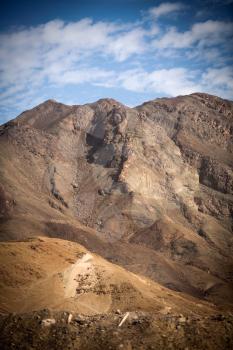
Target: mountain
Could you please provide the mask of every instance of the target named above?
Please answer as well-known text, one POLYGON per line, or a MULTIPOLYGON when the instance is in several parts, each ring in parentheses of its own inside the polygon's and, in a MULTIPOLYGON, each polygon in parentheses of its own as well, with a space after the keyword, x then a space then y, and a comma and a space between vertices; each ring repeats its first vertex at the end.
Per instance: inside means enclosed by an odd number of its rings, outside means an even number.
POLYGON ((1 274, 0 308, 2 312, 27 312, 48 308, 59 311, 66 310, 92 315, 94 310, 98 313, 110 313, 119 308, 123 311, 143 310, 147 312, 161 312, 165 309, 177 313, 209 315, 218 310, 231 310, 233 302, 233 245, 232 224, 233 202, 232 142, 233 126, 233 102, 203 93, 196 93, 191 95, 157 99, 132 109, 112 99, 103 99, 91 104, 68 106, 50 99, 0 127, 0 242, 1 274), (69 297, 66 293, 67 289, 71 292, 69 297))
MULTIPOLYGON (((123 312, 137 310, 166 312, 167 309, 177 313, 182 312, 187 314, 196 312, 197 300, 187 296, 179 295, 144 277, 135 275, 116 265, 110 263, 95 254, 91 253, 77 243, 42 237, 38 237, 22 242, 1 243, 1 271, 6 272, 2 274, 0 300, 1 312, 15 312, 22 313, 47 308, 57 311, 67 310, 73 312, 91 315, 113 312, 119 309, 123 312), (161 303, 161 294, 164 298, 161 303), (6 304, 6 295, 8 300, 6 304)), ((215 310, 212 304, 199 302, 199 314, 211 314, 215 310)))
POLYGON ((92 253, 77 243, 43 236, 31 238, 21 241, 1 242, 0 247, 1 278, 0 283, 0 344, 2 350, 25 349, 47 350, 54 349, 68 349, 72 350, 81 349, 127 349, 150 350, 155 348, 162 349, 187 349, 187 345, 192 348, 199 349, 230 349, 233 344, 233 314, 228 311, 217 308, 214 304, 194 298, 185 294, 172 291, 147 278, 132 273, 92 253))

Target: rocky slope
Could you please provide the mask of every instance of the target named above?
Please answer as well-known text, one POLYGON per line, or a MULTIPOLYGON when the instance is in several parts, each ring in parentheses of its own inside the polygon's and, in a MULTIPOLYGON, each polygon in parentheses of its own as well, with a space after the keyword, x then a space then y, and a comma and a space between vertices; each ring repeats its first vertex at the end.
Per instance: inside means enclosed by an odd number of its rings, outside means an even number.
POLYGON ((133 274, 118 266, 108 262, 95 254, 91 253, 77 243, 56 239, 40 237, 21 242, 6 242, 0 244, 0 273, 1 277, 0 286, 0 312, 5 313, 14 312, 23 313, 46 308, 54 311, 65 310, 69 312, 90 315, 105 314, 120 310, 122 312, 140 310, 166 314, 170 312, 197 315, 201 316, 213 314, 216 310, 213 304, 199 301, 191 297, 171 291, 152 281, 147 278, 133 274))
POLYGON ((13 315, 0 315, 0 342, 2 350, 13 350, 17 349, 22 350, 29 349, 48 350, 52 349, 57 350, 64 349, 77 350, 75 349, 92 350, 153 350, 157 349, 166 350, 204 349, 209 350, 232 349, 233 343, 232 337, 233 323, 233 319, 232 315, 224 315, 207 316, 203 318, 195 316, 190 316, 186 318, 180 315, 168 315, 156 314, 145 312, 130 312, 128 317, 122 327, 118 327, 124 316, 120 313, 111 313, 103 315, 85 316, 78 314, 74 314, 71 322, 68 324, 69 313, 65 312, 53 312, 45 309, 39 312, 34 312, 29 314, 13 315), (45 321, 54 322, 49 326, 45 326, 45 321))
POLYGON ((204 302, 184 294, 172 291, 147 278, 133 274, 118 266, 110 263, 76 243, 53 238, 39 237, 15 242, 1 242, 0 248, 0 345, 2 350, 17 349, 35 349, 39 350, 62 349, 123 349, 127 350, 138 349, 208 349, 230 349, 233 344, 232 332, 233 328, 233 314, 228 311, 219 311, 214 304, 204 302))
POLYGON ((233 103, 207 94, 194 94, 187 96, 158 99, 134 108, 129 108, 111 99, 100 100, 95 103, 81 106, 67 106, 50 100, 22 114, 17 118, 0 127, 0 206, 1 240, 21 240, 31 236, 44 236, 62 238, 77 242, 108 260, 124 267, 128 270, 148 277, 166 287, 228 307, 232 302, 233 241, 232 230, 233 179, 232 164, 233 103))

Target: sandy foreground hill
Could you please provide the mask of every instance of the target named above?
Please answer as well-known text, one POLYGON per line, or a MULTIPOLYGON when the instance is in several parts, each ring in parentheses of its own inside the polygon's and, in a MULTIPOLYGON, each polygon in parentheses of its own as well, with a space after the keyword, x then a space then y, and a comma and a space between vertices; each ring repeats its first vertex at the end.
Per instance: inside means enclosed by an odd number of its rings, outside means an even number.
POLYGON ((0 247, 1 280, 0 285, 0 303, 1 307, 0 326, 1 330, 0 341, 2 349, 162 349, 205 349, 228 349, 232 348, 233 312, 218 309, 214 304, 205 302, 184 294, 172 291, 147 278, 132 273, 119 266, 110 263, 95 254, 89 252, 79 244, 54 238, 37 237, 23 241, 2 243, 0 247))
POLYGON ((1 243, 1 293, 0 298, 1 312, 26 312, 48 308, 55 310, 63 310, 90 315, 112 312, 118 309, 122 311, 134 311, 135 309, 147 311, 156 311, 167 312, 169 309, 179 313, 182 309, 184 313, 204 314, 213 312, 214 308, 213 304, 203 303, 198 304, 196 299, 176 293, 146 278, 127 271, 121 267, 110 263, 98 256, 89 252, 77 243, 55 239, 40 237, 21 242, 1 243))
POLYGON ((192 349, 222 349, 232 347, 233 321, 233 237, 232 232, 233 184, 232 161, 233 103, 207 94, 194 94, 175 98, 154 100, 135 108, 129 108, 112 99, 102 99, 93 104, 70 106, 49 100, 0 127, 0 281, 1 341, 3 349, 121 349, 192 349), (48 318, 53 323, 45 324, 48 318))

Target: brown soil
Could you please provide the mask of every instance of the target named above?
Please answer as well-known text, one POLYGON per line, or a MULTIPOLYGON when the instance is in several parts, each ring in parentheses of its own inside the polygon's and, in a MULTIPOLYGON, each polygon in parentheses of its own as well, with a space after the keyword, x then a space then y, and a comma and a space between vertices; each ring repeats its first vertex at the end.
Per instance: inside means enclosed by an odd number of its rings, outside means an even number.
POLYGON ((106 349, 170 349, 230 349, 232 345, 233 261, 232 215, 233 211, 233 174, 232 169, 233 103, 210 95, 198 94, 153 100, 135 108, 129 108, 109 98, 82 106, 67 106, 51 100, 47 101, 0 127, 0 282, 1 340, 3 349, 106 349), (84 315, 84 323, 73 320, 68 326, 63 310, 75 316, 84 315), (43 321, 48 316, 55 317, 55 324, 44 329, 43 321), (130 311, 129 319, 119 330, 117 324, 130 311))

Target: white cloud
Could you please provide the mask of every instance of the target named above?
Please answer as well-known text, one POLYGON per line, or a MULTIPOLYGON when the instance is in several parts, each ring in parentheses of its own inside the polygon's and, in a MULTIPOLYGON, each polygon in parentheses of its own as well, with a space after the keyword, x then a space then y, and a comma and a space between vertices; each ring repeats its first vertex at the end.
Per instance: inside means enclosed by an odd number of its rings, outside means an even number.
MULTIPOLYGON (((189 30, 182 32, 175 27, 167 28, 154 21, 119 24, 101 21, 95 22, 88 17, 79 21, 66 23, 60 20, 55 20, 35 27, 19 29, 9 33, 0 34, 0 109, 5 110, 10 106, 17 108, 24 106, 45 96, 50 87, 60 89, 68 85, 77 85, 85 83, 98 87, 109 89, 115 87, 134 92, 138 92, 169 95, 187 94, 196 91, 216 92, 220 95, 229 97, 233 95, 232 78, 223 46, 227 47, 232 40, 233 22, 209 21, 194 24, 189 30), (193 67, 198 62, 198 73, 193 67), (200 68, 200 62, 205 64, 200 68), (186 59, 185 66, 182 58, 186 59), (208 63, 209 69, 205 70, 208 63)), ((182 9, 182 3, 164 3, 153 8, 154 18, 182 9)))
POLYGON ((180 49, 190 47, 193 45, 198 43, 202 46, 207 46, 216 45, 220 43, 226 42, 230 38, 232 38, 233 34, 233 22, 226 22, 209 20, 207 21, 194 24, 191 29, 185 32, 180 32, 174 27, 170 28, 161 38, 154 41, 154 46, 159 49, 174 48, 180 49))
POLYGON ((153 17, 156 18, 170 14, 176 12, 183 10, 185 7, 185 5, 179 2, 164 2, 157 6, 152 8, 149 10, 149 14, 153 17))
POLYGON ((57 74, 53 74, 52 78, 52 82, 58 84, 64 85, 69 84, 79 84, 84 83, 99 82, 106 79, 110 79, 114 76, 114 72, 110 71, 102 70, 97 68, 91 67, 85 68, 80 67, 80 69, 78 70, 63 71, 61 75, 60 72, 57 74))
POLYGON ((224 68, 220 68, 216 69, 210 68, 205 72, 202 75, 202 79, 203 83, 206 88, 214 93, 219 93, 219 91, 221 95, 221 91, 225 91, 225 96, 232 99, 233 97, 233 68, 231 67, 222 67, 224 68))
POLYGON ((122 86, 126 89, 133 91, 140 92, 146 92, 163 94, 173 96, 183 94, 183 95, 192 93, 198 91, 202 89, 201 85, 195 83, 195 73, 183 68, 172 68, 170 69, 163 69, 155 70, 151 72, 147 72, 143 70, 132 70, 124 73, 119 77, 119 81, 122 86))
POLYGON ((185 95, 196 92, 205 92, 224 97, 224 98, 233 99, 233 70, 231 66, 220 68, 210 68, 203 72, 188 69, 180 67, 168 69, 160 69, 149 72, 141 69, 127 71, 118 76, 117 83, 125 89, 139 93, 144 93, 157 94, 169 96, 185 95))
POLYGON ((90 19, 84 19, 77 22, 65 23, 62 21, 55 20, 39 26, 7 34, 0 35, 0 69, 1 73, 0 82, 4 87, 24 81, 28 81, 35 80, 40 81, 46 78, 52 81, 54 76, 56 82, 58 75, 70 75, 73 71, 77 72, 77 66, 87 62, 88 58, 92 59, 98 56, 107 54, 117 61, 124 61, 132 55, 140 54, 145 50, 144 37, 147 33, 141 28, 136 28, 129 30, 123 26, 105 22, 99 22, 95 23, 90 19))
POLYGON ((121 62, 125 60, 133 54, 137 55, 143 53, 146 49, 146 45, 144 40, 144 36, 148 33, 145 31, 140 28, 141 29, 134 29, 131 31, 123 34, 114 40, 114 37, 113 39, 109 44, 107 48, 107 53, 112 53, 117 60, 121 62))

